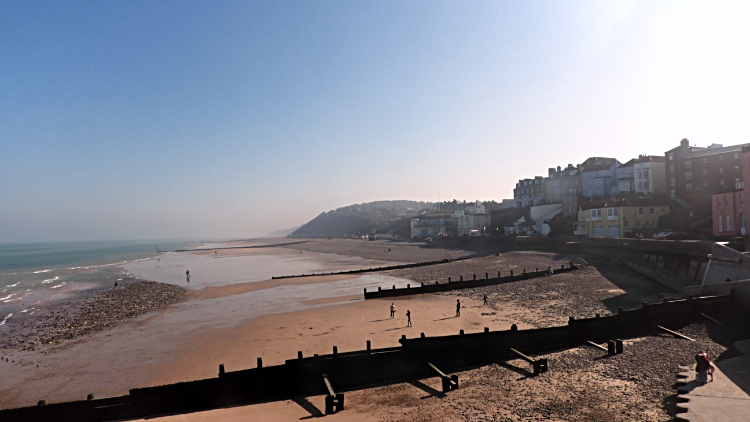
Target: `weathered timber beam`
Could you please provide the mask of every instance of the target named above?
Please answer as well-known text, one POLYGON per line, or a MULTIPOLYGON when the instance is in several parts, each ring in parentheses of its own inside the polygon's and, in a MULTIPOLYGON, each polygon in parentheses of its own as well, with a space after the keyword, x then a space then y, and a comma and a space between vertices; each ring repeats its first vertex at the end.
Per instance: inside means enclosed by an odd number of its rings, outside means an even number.
POLYGON ((529 363, 534 364, 535 360, 528 356, 513 348, 510 348, 511 351, 515 353, 523 359, 529 363))
POLYGON ((335 393, 329 380, 327 374, 323 374, 322 377, 325 384, 329 392, 329 395, 334 396, 335 396, 335 393))
POLYGON ((722 325, 720 322, 713 318, 703 313, 700 313, 701 316, 717 324, 722 325))
POLYGON ((449 377, 438 368, 433 364, 429 362, 427 362, 428 365, 439 374, 439 376, 444 378, 449 377))
POLYGON ((656 327, 664 331, 677 337, 685 339, 691 341, 695 341, 695 340, 691 338, 674 331, 668 329, 664 327, 656 325, 658 326, 656 327))
POLYGON ((600 345, 591 341, 588 341, 587 339, 586 344, 598 348, 604 351, 608 351, 608 348, 600 345))

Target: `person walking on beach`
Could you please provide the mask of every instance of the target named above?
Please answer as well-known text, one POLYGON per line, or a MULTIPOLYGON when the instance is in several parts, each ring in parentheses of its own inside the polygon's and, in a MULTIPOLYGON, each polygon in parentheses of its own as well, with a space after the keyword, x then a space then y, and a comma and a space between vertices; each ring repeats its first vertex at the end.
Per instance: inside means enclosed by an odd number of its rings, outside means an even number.
POLYGON ((460 300, 457 299, 456 310, 456 317, 460 317, 460 311, 461 307, 460 300))
POLYGON ((485 294, 483 298, 484 304, 485 305, 489 304, 487 302, 487 295, 485 294))
POLYGON ((390 307, 390 318, 394 318, 395 314, 396 308, 393 302, 390 307))
POLYGON ((117 289, 118 285, 118 283, 116 280, 114 284, 114 289, 117 289))
POLYGON ((407 310, 406 314, 407 318, 407 327, 412 327, 411 316, 410 310, 407 310))

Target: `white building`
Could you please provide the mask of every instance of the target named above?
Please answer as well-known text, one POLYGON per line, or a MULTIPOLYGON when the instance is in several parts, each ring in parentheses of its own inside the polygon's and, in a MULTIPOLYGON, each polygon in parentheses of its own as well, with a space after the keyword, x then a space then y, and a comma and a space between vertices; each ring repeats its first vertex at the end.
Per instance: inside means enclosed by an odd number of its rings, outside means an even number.
POLYGON ((618 166, 617 172, 619 192, 632 192, 648 194, 651 193, 666 193, 665 162, 663 156, 653 156, 641 155, 637 159, 633 159, 624 164, 618 166))
POLYGON ((473 214, 482 214, 486 213, 486 209, 484 205, 481 203, 477 202, 477 203, 472 204, 463 207, 464 211, 473 214))
POLYGON ((481 214, 477 213, 478 214, 470 214, 457 217, 458 223, 458 235, 469 235, 472 230, 480 230, 480 231, 490 225, 491 219, 490 214, 482 213, 481 214))

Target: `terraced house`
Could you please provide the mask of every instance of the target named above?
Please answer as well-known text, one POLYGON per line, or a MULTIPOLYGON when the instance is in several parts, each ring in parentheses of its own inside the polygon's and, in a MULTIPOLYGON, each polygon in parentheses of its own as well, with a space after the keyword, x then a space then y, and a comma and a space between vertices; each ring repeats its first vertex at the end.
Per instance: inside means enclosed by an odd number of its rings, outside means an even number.
POLYGON ((655 231, 658 226, 660 217, 667 214, 670 208, 665 204, 657 204, 652 198, 624 198, 620 199, 595 200, 583 203, 578 213, 578 219, 574 234, 588 237, 611 238, 630 237, 633 233, 655 231))

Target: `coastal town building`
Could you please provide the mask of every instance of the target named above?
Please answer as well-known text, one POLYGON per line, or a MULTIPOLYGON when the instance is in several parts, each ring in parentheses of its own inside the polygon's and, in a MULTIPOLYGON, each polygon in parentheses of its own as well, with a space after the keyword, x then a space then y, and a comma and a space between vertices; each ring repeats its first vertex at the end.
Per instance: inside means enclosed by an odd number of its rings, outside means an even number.
POLYGON ((747 206, 745 203, 750 194, 750 186, 745 188, 744 179, 750 180, 750 146, 746 146, 740 149, 740 164, 741 180, 731 189, 716 192, 711 195, 712 225, 712 231, 715 237, 724 237, 741 235, 743 236, 747 234, 746 226, 747 206))
POLYGON ((514 208, 522 208, 545 204, 545 186, 544 188, 545 179, 541 176, 536 176, 532 179, 525 179, 519 180, 514 190, 514 208))
POLYGON ((614 158, 600 157, 591 157, 582 164, 583 169, 582 174, 582 196, 585 198, 594 198, 609 197, 618 193, 617 178, 617 168, 621 163, 614 158))
POLYGON ((665 166, 665 160, 663 156, 640 155, 638 158, 632 159, 625 163, 618 166, 617 170, 618 192, 631 192, 647 194, 666 193, 666 182, 664 170, 665 166))
POLYGON ((458 235, 469 235, 472 230, 477 230, 481 231, 490 225, 491 219, 490 214, 482 213, 475 214, 467 214, 457 217, 458 223, 458 235))
POLYGON ((584 201, 579 212, 574 234, 588 237, 611 238, 629 237, 635 232, 641 232, 656 229, 659 224, 659 218, 669 213, 670 207, 666 204, 658 203, 651 198, 629 198, 613 199, 609 198, 589 201, 584 201))
POLYGON ((548 176, 545 181, 546 200, 544 204, 562 204, 562 209, 563 217, 573 217, 577 216, 578 207, 581 196, 582 174, 579 167, 568 164, 564 170, 560 166, 548 169, 548 176))
POLYGON ((682 139, 679 146, 665 152, 665 177, 667 184, 667 189, 671 197, 685 200, 694 206, 703 207, 709 207, 712 193, 738 189, 743 181, 740 155, 745 144, 725 147, 721 144, 712 144, 707 147, 690 146, 688 139, 682 139))
POLYGON ((487 212, 485 207, 482 203, 478 202, 462 207, 465 212, 473 214, 483 213, 487 212))
POLYGON ((458 218, 434 218, 416 219, 410 221, 411 235, 412 239, 416 237, 420 238, 433 237, 441 235, 452 235, 456 234, 458 225, 458 218))

